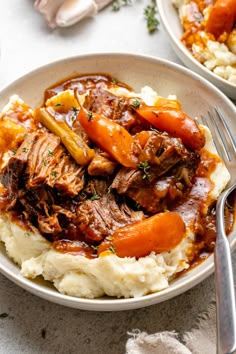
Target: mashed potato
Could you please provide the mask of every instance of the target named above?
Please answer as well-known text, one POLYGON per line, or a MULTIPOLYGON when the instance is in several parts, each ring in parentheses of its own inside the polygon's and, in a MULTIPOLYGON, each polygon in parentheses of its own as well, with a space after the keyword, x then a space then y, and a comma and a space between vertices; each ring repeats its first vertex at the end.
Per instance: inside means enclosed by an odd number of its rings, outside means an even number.
MULTIPOLYGON (((179 245, 170 251, 157 254, 153 252, 149 255, 138 259, 129 257, 121 258, 110 252, 104 252, 98 258, 90 259, 83 256, 66 253, 62 253, 55 250, 50 242, 45 239, 34 226, 28 230, 22 228, 20 224, 13 220, 10 212, 0 214, 0 240, 5 244, 6 252, 21 268, 21 272, 23 276, 33 279, 38 276, 42 275, 44 279, 53 283, 60 293, 78 297, 90 298, 94 298, 106 295, 125 298, 142 296, 151 293, 159 291, 168 287, 169 283, 177 273, 189 267, 189 257, 194 239, 194 235, 189 227, 187 227, 185 236, 179 245)), ((217 162, 215 170, 211 173, 211 180, 214 186, 208 199, 209 203, 217 198, 226 185, 230 177, 228 172, 224 165, 217 157, 217 162)), ((154 91, 147 87, 144 87, 140 94, 146 102, 150 105, 154 103, 158 96, 154 91)), ((202 127, 206 138, 205 149, 214 154, 216 153, 210 132, 206 127, 202 127)), ((122 88, 116 91, 116 94, 123 94, 129 92, 122 88)), ((132 92, 131 96, 136 95, 132 92)))
MULTIPOLYGON (((183 41, 195 58, 207 68, 217 75, 235 85, 236 85, 236 63, 235 36, 236 32, 234 30, 230 35, 227 41, 221 42, 215 40, 213 36, 205 32, 203 28, 199 26, 195 28, 195 21, 193 19, 194 14, 193 13, 197 8, 197 1, 192 9, 193 0, 173 0, 173 5, 177 8, 180 19, 185 31, 183 38, 183 41), (190 34, 190 29, 191 27, 196 29, 190 34)), ((196 17, 203 15, 201 22, 196 18, 196 23, 205 22, 209 14, 210 5, 201 12, 200 9, 196 17)))

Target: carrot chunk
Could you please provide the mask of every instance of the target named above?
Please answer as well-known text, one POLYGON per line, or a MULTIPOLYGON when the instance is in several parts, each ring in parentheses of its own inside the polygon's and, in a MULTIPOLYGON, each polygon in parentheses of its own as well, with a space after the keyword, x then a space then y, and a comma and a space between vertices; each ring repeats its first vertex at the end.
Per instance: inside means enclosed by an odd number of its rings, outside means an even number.
POLYGON ((206 24, 206 32, 212 33, 215 37, 217 40, 223 32, 230 33, 233 28, 234 24, 236 20, 236 4, 235 0, 217 0, 214 4, 211 10, 208 18, 206 24))
POLYGON ((165 109, 157 108, 154 106, 149 106, 143 105, 135 111, 138 113, 138 114, 148 121, 159 130, 168 132, 175 137, 181 138, 184 144, 188 147, 194 150, 198 150, 203 147, 205 143, 205 139, 204 135, 201 131, 196 122, 181 110, 165 109))
POLYGON ((134 152, 134 139, 125 128, 113 121, 107 118, 92 112, 88 112, 81 108, 78 118, 79 121, 84 130, 91 140, 97 144, 108 153, 117 161, 121 164, 126 167, 130 167, 135 168, 138 163, 138 156, 135 156, 134 152))
POLYGON ((98 249, 99 256, 103 251, 112 250, 119 257, 145 257, 153 251, 156 253, 166 252, 171 250, 179 244, 185 235, 185 225, 180 215, 174 212, 166 212, 164 213, 160 213, 140 221, 126 226, 116 230, 110 239, 102 242, 98 249))

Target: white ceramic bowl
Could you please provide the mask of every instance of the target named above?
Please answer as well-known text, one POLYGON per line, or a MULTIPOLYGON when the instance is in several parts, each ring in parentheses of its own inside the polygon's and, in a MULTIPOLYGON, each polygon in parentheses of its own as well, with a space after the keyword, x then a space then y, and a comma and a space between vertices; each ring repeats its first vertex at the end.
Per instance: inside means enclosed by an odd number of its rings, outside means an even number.
MULTIPOLYGON (((192 116, 206 113, 209 108, 215 105, 220 106, 223 113, 228 119, 229 124, 234 133, 236 133, 236 125, 235 121, 236 113, 235 107, 230 100, 211 84, 196 74, 181 66, 160 59, 129 54, 116 54, 97 54, 68 58, 49 64, 34 71, 19 79, 0 92, 0 109, 7 103, 9 96, 15 93, 19 95, 29 104, 33 107, 39 105, 42 101, 44 90, 54 83, 77 73, 108 73, 131 86, 134 90, 139 91, 142 86, 149 85, 161 95, 175 94, 182 103, 183 110, 192 116)), ((84 299, 63 295, 56 291, 50 283, 40 280, 30 280, 25 278, 20 274, 20 270, 6 255, 4 246, 0 241, 0 272, 20 286, 34 294, 51 301, 64 305, 81 309, 101 311, 113 311, 133 309, 147 306, 164 301, 184 292, 202 281, 212 273, 214 269, 213 256, 209 257, 206 261, 172 282, 168 288, 160 292, 138 298, 124 299, 107 298, 93 299, 84 299)), ((229 238, 231 248, 236 245, 236 235, 235 230, 229 238)))
POLYGON ((183 32, 182 26, 177 11, 174 7, 171 0, 158 0, 158 8, 161 22, 166 33, 170 44, 177 55, 180 59, 186 66, 199 74, 211 82, 221 90, 228 96, 232 98, 232 99, 236 99, 236 86, 220 77, 215 74, 200 63, 195 59, 181 41, 180 39, 183 32))

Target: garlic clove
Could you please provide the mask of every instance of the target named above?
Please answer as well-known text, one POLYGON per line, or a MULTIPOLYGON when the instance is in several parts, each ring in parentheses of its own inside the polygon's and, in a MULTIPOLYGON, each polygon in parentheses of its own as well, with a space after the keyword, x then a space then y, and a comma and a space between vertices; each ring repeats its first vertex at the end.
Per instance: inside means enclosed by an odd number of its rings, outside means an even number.
POLYGON ((61 27, 65 27, 70 26, 78 22, 84 18, 90 16, 92 16, 96 14, 98 10, 98 8, 94 0, 64 0, 64 2, 60 7, 57 12, 55 21, 57 26, 61 27))
POLYGON ((43 14, 49 26, 49 27, 54 28, 57 26, 55 19, 56 19, 56 15, 58 10, 64 2, 66 0, 36 0, 34 4, 35 9, 41 13, 42 14, 43 14))

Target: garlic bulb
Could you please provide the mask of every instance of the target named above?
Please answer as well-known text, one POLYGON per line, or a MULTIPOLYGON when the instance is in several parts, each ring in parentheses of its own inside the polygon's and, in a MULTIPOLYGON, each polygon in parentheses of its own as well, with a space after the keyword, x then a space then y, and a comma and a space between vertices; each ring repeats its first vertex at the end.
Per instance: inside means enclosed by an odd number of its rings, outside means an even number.
POLYGON ((58 26, 61 27, 65 27, 70 26, 78 22, 84 18, 90 16, 94 16, 99 11, 106 6, 113 0, 36 0, 34 6, 36 10, 43 14, 50 28, 54 28, 58 26))

